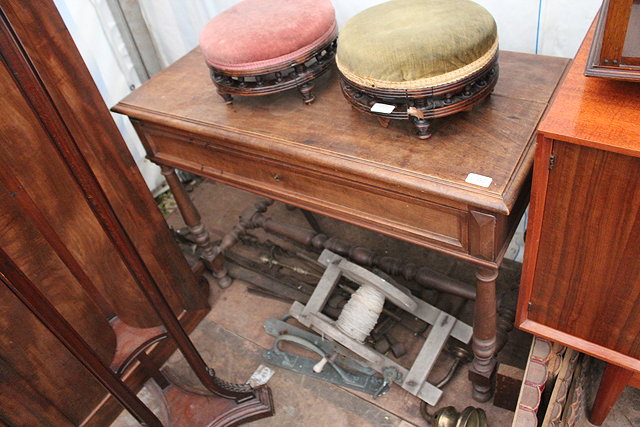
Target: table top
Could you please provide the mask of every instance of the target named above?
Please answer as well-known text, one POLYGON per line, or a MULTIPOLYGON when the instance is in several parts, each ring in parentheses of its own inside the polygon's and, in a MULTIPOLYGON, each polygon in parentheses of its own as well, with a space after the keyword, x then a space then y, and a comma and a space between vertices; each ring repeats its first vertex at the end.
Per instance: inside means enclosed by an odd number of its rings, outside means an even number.
POLYGON ((296 90, 263 97, 234 97, 233 106, 226 105, 216 93, 200 51, 195 49, 184 57, 154 77, 115 106, 113 110, 143 121, 182 131, 206 140, 210 139, 234 149, 320 171, 415 197, 442 197, 450 204, 469 205, 508 215, 531 170, 536 127, 568 63, 566 59, 509 52, 500 53, 500 76, 494 93, 471 111, 435 120, 432 126, 433 136, 424 142, 415 136, 413 126, 407 121, 392 121, 388 128, 381 127, 375 118, 353 110, 341 93, 336 71, 332 69, 316 82, 316 102, 305 106, 296 90), (464 182, 470 172, 492 178, 491 185, 487 188, 464 182))
POLYGON ((635 156, 640 156, 640 83, 620 81, 594 77, 585 77, 584 72, 593 34, 593 28, 585 39, 557 94, 557 99, 549 109, 545 119, 540 125, 539 130, 546 137, 635 156))

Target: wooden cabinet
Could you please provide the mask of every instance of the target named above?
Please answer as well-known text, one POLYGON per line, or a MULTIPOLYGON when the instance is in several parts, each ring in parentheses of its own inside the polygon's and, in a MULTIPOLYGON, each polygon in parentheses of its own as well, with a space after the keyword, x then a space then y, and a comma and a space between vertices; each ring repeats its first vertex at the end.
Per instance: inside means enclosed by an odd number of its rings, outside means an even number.
MULTIPOLYGON (((130 261, 120 255, 111 239, 114 230, 106 230, 93 209, 100 199, 97 193, 105 195, 115 216, 173 309, 187 327, 192 329, 208 310, 206 296, 173 239, 64 25, 52 1, 32 3, 0 0, 0 130, 0 248, 89 345, 103 363, 109 366, 116 358, 120 346, 114 318, 136 330, 160 326, 160 322, 129 269, 130 261), (88 194, 78 170, 93 174, 98 184, 96 192, 88 194), (77 149, 75 158, 68 150, 68 146, 77 149)), ((0 266, 0 425, 106 425, 123 409, 73 356, 12 292, 5 264, 0 266)), ((149 375, 138 363, 134 363, 124 376, 127 386, 138 389, 149 375)), ((158 367, 176 347, 170 340, 166 340, 149 352, 151 363, 158 367)))
POLYGON ((636 83, 587 78, 583 74, 592 35, 589 33, 539 129, 534 167, 531 205, 517 318, 517 324, 522 329, 587 353, 631 372, 640 372, 640 266, 640 86, 636 83))

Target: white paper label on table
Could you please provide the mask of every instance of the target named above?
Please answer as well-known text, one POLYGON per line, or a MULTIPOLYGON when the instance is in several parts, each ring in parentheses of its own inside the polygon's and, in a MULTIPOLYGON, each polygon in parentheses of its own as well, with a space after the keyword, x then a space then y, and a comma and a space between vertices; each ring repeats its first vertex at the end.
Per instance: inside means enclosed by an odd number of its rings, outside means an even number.
POLYGON ((485 176, 473 173, 469 173, 466 179, 465 178, 465 182, 480 186, 487 188, 489 187, 492 182, 492 178, 485 176))
POLYGON ((246 383, 250 385, 255 388, 262 385, 266 384, 276 371, 266 366, 261 364, 252 375, 246 383))
POLYGON ((382 113, 387 114, 392 113, 396 106, 392 105, 384 104, 380 103, 375 103, 370 109, 371 112, 382 113))

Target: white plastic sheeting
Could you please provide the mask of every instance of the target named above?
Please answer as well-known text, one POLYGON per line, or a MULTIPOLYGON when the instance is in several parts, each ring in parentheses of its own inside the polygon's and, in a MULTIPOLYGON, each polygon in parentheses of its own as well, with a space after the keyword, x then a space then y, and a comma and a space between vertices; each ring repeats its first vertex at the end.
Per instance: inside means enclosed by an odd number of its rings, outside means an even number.
MULTIPOLYGON (((501 49, 556 56, 573 57, 603 0, 474 0, 489 10, 496 20, 498 27, 501 49)), ((193 48, 197 44, 199 31, 209 19, 240 0, 139 0, 142 9, 153 38, 161 53, 163 62, 165 66, 173 62, 193 48)), ((333 0, 339 27, 352 16, 369 7, 382 3, 387 0, 333 0)))
MULTIPOLYGON (((83 58, 107 106, 112 106, 127 95, 136 87, 141 84, 106 2, 102 0, 54 0, 57 7, 83 58)), ((160 173, 160 168, 145 158, 145 151, 139 139, 128 118, 119 114, 111 113, 150 189, 158 189, 163 185, 164 179, 160 173)))
MULTIPOLYGON (((558 56, 573 57, 602 0, 476 0, 492 13, 498 25, 501 49, 558 56)), ((107 105, 111 107, 140 83, 105 0, 54 0, 60 11, 107 105)), ((163 66, 169 65, 197 45, 199 31, 209 19, 240 0, 138 0, 163 66)), ((126 141, 150 188, 157 189, 163 181, 158 168, 144 158, 144 151, 128 119, 114 113, 114 118, 126 141)), ((386 0, 333 0, 339 26, 354 14, 386 0)))

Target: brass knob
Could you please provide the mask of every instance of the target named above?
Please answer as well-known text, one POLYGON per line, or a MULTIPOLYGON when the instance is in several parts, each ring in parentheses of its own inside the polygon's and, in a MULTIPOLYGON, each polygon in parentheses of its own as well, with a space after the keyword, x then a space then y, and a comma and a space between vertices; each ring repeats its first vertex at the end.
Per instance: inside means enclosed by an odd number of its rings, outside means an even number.
POLYGON ((433 425, 439 427, 487 427, 487 420, 485 411, 483 409, 469 406, 462 411, 462 413, 458 413, 454 407, 450 406, 441 409, 434 414, 434 421, 433 425))
POLYGON ((470 406, 466 408, 460 413, 452 406, 441 408, 432 415, 428 412, 428 405, 422 401, 420 407, 423 418, 433 427, 487 427, 488 425, 486 414, 483 409, 470 406))

